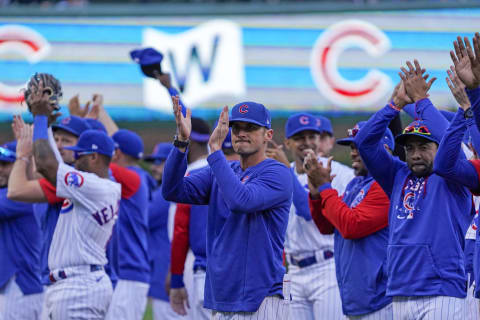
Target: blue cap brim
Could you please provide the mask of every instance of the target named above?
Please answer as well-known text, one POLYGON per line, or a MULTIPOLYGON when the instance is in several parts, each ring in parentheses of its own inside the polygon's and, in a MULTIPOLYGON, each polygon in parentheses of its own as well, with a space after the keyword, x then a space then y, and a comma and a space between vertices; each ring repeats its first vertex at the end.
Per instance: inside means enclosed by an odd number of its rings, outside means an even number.
POLYGON ((350 146, 350 144, 354 142, 354 138, 350 137, 346 138, 340 139, 335 142, 340 145, 346 146, 350 146))
POLYGON ((266 127, 266 128, 270 129, 270 126, 266 126, 266 125, 259 122, 258 121, 246 118, 231 118, 233 119, 229 119, 229 127, 231 127, 234 121, 235 122, 246 122, 255 124, 262 127, 266 127))
POLYGON ((289 133, 290 134, 286 137, 289 138, 300 132, 305 131, 314 131, 320 134, 322 131, 316 126, 303 126, 301 127, 296 129, 289 133))
POLYGON ((409 137, 413 136, 417 136, 436 143, 439 144, 439 140, 438 142, 432 135, 425 135, 417 133, 403 133, 405 134, 401 134, 395 137, 395 142, 396 144, 405 145, 405 140, 409 137))
POLYGON ((81 148, 77 146, 72 146, 68 147, 64 147, 63 149, 72 150, 70 151, 79 152, 86 151, 86 150, 81 148))
POLYGON ((78 132, 75 131, 68 127, 61 124, 55 124, 57 125, 52 125, 52 130, 54 131, 58 129, 60 129, 72 134, 78 137, 79 136, 78 132))

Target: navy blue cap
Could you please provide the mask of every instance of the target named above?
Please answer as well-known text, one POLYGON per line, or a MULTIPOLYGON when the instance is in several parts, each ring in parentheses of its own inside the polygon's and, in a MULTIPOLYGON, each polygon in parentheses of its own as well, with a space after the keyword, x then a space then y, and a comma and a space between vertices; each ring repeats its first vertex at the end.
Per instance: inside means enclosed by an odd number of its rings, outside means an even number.
POLYGON ((317 116, 318 122, 318 126, 320 130, 320 132, 326 132, 333 136, 333 128, 330 119, 326 118, 328 117, 321 116, 317 116))
POLYGON ((160 162, 166 160, 170 152, 173 148, 173 144, 171 143, 161 142, 163 143, 159 143, 155 146, 153 151, 151 155, 146 156, 144 159, 146 161, 160 162))
MULTIPOLYGON (((227 135, 222 144, 222 149, 232 149, 233 147, 231 137, 231 128, 229 128, 227 135)), ((217 119, 214 125, 214 127, 215 129, 218 124, 218 121, 217 119)))
POLYGON ((290 138, 296 134, 300 132, 308 130, 313 131, 319 133, 321 132, 318 125, 318 119, 311 114, 307 113, 297 113, 289 117, 285 125, 285 132, 286 138, 290 138))
POLYGON ((89 129, 91 129, 88 123, 83 118, 76 116, 73 115, 68 117, 61 119, 59 123, 52 126, 53 131, 58 130, 56 129, 61 129, 70 133, 78 137, 85 131, 89 129))
POLYGON ((86 152, 93 152, 105 155, 112 158, 115 149, 113 140, 105 133, 98 130, 90 129, 83 132, 80 136, 77 142, 77 146, 68 147, 64 147, 64 149, 71 150, 77 153, 86 152))
POLYGON ((247 122, 271 129, 271 118, 270 113, 266 107, 262 104, 257 103, 253 102, 241 102, 236 105, 232 108, 231 115, 229 121, 229 125, 231 126, 233 122, 247 122))
POLYGON ((142 140, 139 135, 130 130, 124 129, 119 129, 112 137, 115 143, 115 147, 120 149, 124 153, 133 157, 137 159, 141 159, 143 157, 144 145, 142 140))
POLYGON ((12 141, 4 144, 0 146, 0 161, 7 162, 15 162, 16 158, 16 147, 17 143, 16 141, 12 141))
POLYGON ((90 127, 90 129, 100 130, 101 131, 105 133, 107 133, 107 131, 104 125, 99 120, 88 118, 85 119, 85 120, 90 127))
POLYGON ((437 137, 433 135, 423 120, 416 120, 411 123, 404 129, 402 134, 395 136, 395 142, 401 145, 404 145, 407 138, 413 135, 418 136, 436 143, 439 144, 442 138, 443 137, 437 137))
MULTIPOLYGON (((337 144, 341 145, 348 146, 353 142, 355 141, 355 137, 361 129, 368 122, 364 121, 361 121, 356 124, 353 128, 347 130, 348 137, 346 138, 341 139, 337 140, 337 144)), ((389 149, 393 151, 395 147, 395 143, 393 135, 390 129, 388 128, 387 128, 384 135, 383 140, 383 144, 386 144, 389 148, 389 149)))
POLYGON ((143 73, 147 76, 155 78, 154 72, 152 71, 157 70, 160 74, 162 73, 161 68, 161 62, 163 59, 163 55, 159 52, 152 48, 145 48, 143 49, 139 49, 131 51, 130 55, 133 60, 140 65, 143 73))

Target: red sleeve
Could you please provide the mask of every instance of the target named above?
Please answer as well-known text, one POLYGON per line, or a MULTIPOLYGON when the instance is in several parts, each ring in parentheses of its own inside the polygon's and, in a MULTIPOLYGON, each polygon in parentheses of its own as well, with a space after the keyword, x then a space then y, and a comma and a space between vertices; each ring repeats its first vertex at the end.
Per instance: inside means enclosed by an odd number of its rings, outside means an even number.
POLYGON ((123 199, 127 199, 134 195, 138 190, 140 186, 141 182, 140 176, 134 171, 120 166, 114 163, 110 163, 110 167, 113 176, 117 182, 121 184, 121 196, 123 199))
MULTIPOLYGON (((480 160, 470 160, 470 162, 474 167, 476 171, 479 178, 480 180, 480 160)), ((480 189, 478 190, 471 190, 472 194, 475 196, 480 196, 480 189)))
POLYGON ((371 186, 364 199, 354 208, 349 208, 338 195, 337 191, 333 189, 328 189, 320 192, 321 200, 322 213, 335 227, 345 239, 358 239, 372 234, 384 228, 388 225, 388 215, 390 203, 388 197, 378 183, 374 182, 371 186))
POLYGON ((189 223, 190 217, 191 205, 178 203, 180 204, 177 204, 174 222, 174 232, 171 247, 171 273, 179 275, 183 274, 186 259, 189 247, 189 223))
POLYGON ((47 179, 43 178, 38 180, 37 180, 49 204, 52 204, 63 203, 64 199, 64 198, 57 197, 56 192, 56 187, 51 184, 47 179))
POLYGON ((312 218, 320 232, 320 233, 325 234, 332 234, 334 231, 334 227, 324 216, 322 212, 322 203, 321 199, 315 200, 311 198, 310 193, 309 195, 309 205, 312 218))

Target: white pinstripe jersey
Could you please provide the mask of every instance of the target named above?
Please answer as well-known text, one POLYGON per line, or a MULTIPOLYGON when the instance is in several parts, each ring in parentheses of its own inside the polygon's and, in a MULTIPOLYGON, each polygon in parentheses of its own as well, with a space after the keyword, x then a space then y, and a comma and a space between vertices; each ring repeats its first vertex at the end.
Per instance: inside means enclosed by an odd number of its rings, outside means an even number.
MULTIPOLYGON (((303 258, 312 255, 312 251, 323 250, 333 250, 333 234, 329 235, 321 235, 313 220, 308 221, 295 213, 295 205, 292 203, 289 216, 289 222, 287 228, 285 247, 286 253, 295 256, 295 258, 303 258)), ((332 182, 332 187, 342 195, 347 185, 354 177, 353 169, 335 161, 332 161, 332 175, 336 175, 332 182)), ((292 166, 298 179, 308 193, 308 179, 306 174, 298 174, 295 168, 295 161, 292 166)), ((320 156, 319 159, 325 166, 328 159, 320 156)))
POLYGON ((56 192, 58 197, 65 198, 54 233, 48 257, 48 264, 50 270, 83 265, 105 265, 107 261, 105 250, 112 233, 112 229, 117 217, 121 192, 121 185, 108 179, 101 178, 94 174, 76 170, 70 166, 60 163, 58 168, 56 192))

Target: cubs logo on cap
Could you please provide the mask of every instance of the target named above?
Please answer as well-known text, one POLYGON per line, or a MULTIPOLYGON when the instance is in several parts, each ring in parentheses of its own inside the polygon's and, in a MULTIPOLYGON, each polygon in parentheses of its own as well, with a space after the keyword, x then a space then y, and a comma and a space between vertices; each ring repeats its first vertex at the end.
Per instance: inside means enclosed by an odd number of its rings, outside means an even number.
POLYGON ((243 114, 247 113, 248 111, 248 105, 241 105, 239 108, 239 112, 243 114))
POLYGON ((259 126, 265 127, 269 129, 271 128, 271 118, 270 113, 266 107, 262 104, 254 102, 248 101, 246 102, 242 102, 236 105, 232 108, 231 115, 229 121, 230 126, 235 122, 246 122, 255 124, 259 126))
POLYGON ((288 118, 285 127, 285 134, 287 138, 289 138, 300 132, 305 131, 313 131, 320 134, 320 130, 317 124, 317 119, 312 114, 306 113, 297 113, 288 118))

